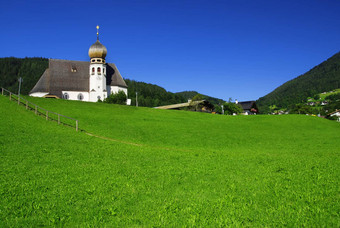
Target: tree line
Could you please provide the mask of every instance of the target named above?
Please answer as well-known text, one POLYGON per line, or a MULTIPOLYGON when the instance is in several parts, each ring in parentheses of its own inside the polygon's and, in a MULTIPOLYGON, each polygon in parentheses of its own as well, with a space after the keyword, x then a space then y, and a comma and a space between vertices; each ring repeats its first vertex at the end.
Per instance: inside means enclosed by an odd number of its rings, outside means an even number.
POLYGON ((18 78, 22 77, 23 81, 21 89, 21 94, 28 94, 37 82, 42 74, 48 67, 48 58, 19 58, 9 57, 7 58, 0 58, 0 86, 9 90, 15 93, 19 92, 18 91, 18 78))

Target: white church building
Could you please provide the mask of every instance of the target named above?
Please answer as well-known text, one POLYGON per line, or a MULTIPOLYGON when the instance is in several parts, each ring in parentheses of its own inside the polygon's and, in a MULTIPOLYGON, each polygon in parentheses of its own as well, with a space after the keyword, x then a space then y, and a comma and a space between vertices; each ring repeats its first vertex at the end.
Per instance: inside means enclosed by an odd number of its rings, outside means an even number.
MULTIPOLYGON (((88 53, 90 58, 90 62, 52 59, 49 59, 49 66, 45 71, 29 94, 30 96, 39 97, 50 97, 84 101, 95 102, 99 100, 103 100, 113 93, 118 93, 121 89, 127 96, 127 86, 114 63, 105 63, 105 58, 107 54, 107 50, 105 46, 100 43, 98 33, 99 26, 97 26, 97 41, 90 46, 88 53)), ((127 100, 127 104, 129 104, 131 100, 127 100)))

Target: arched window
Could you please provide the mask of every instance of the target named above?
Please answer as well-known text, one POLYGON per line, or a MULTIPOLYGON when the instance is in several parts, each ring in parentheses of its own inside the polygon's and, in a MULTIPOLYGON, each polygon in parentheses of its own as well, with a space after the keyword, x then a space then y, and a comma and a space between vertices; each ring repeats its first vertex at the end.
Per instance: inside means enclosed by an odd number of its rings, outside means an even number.
POLYGON ((100 74, 101 74, 101 68, 99 66, 97 69, 97 73, 100 74))
POLYGON ((79 93, 77 98, 79 98, 77 99, 81 101, 85 98, 84 97, 82 93, 79 93))
POLYGON ((69 99, 69 94, 68 93, 64 93, 63 95, 63 99, 69 99))
POLYGON ((101 97, 99 96, 98 95, 97 100, 101 100, 101 97))
POLYGON ((96 73, 95 72, 95 68, 93 66, 92 68, 92 74, 96 73))

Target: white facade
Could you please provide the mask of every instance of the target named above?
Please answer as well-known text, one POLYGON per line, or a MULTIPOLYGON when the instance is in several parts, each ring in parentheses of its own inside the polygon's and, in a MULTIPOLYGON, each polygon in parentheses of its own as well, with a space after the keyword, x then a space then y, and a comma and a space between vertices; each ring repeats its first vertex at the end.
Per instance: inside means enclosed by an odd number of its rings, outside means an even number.
POLYGON ((83 91, 62 91, 62 98, 64 99, 71 100, 88 101, 89 101, 89 92, 83 91))
POLYGON ((107 85, 107 91, 108 97, 110 94, 114 94, 120 92, 118 91, 123 91, 126 95, 126 96, 128 95, 127 90, 127 88, 125 88, 117 86, 113 86, 107 85))
POLYGON ((106 82, 106 68, 105 64, 103 64, 101 59, 91 59, 91 63, 89 69, 90 80, 89 81, 89 86, 90 92, 89 90, 90 95, 88 101, 95 102, 99 100, 103 100, 107 97, 106 82))
POLYGON ((30 96, 37 97, 43 97, 48 94, 50 93, 47 92, 37 92, 29 94, 30 96))

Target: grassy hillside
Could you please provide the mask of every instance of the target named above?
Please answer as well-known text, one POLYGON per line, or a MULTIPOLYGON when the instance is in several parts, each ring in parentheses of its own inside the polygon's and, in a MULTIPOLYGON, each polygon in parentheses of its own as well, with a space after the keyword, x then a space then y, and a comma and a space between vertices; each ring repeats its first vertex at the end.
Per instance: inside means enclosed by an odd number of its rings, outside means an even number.
POLYGON ((47 121, 4 97, 0 96, 0 113, 0 226, 63 226, 156 226, 291 226, 295 225, 314 226, 339 226, 340 216, 339 195, 340 165, 339 154, 340 140, 338 123, 314 117, 300 115, 272 116, 225 116, 191 112, 160 110, 95 103, 48 99, 28 98, 43 107, 79 119, 81 128, 96 135, 104 136, 113 140, 94 137, 67 127, 58 126, 55 122, 47 121))
POLYGON ((269 106, 275 105, 279 108, 288 108, 288 106, 303 102, 306 102, 307 98, 323 92, 332 90, 336 89, 340 87, 340 52, 330 58, 319 65, 315 67, 306 73, 296 78, 285 83, 270 93, 265 96, 260 98, 257 102, 259 109, 263 114, 269 112, 269 106))

